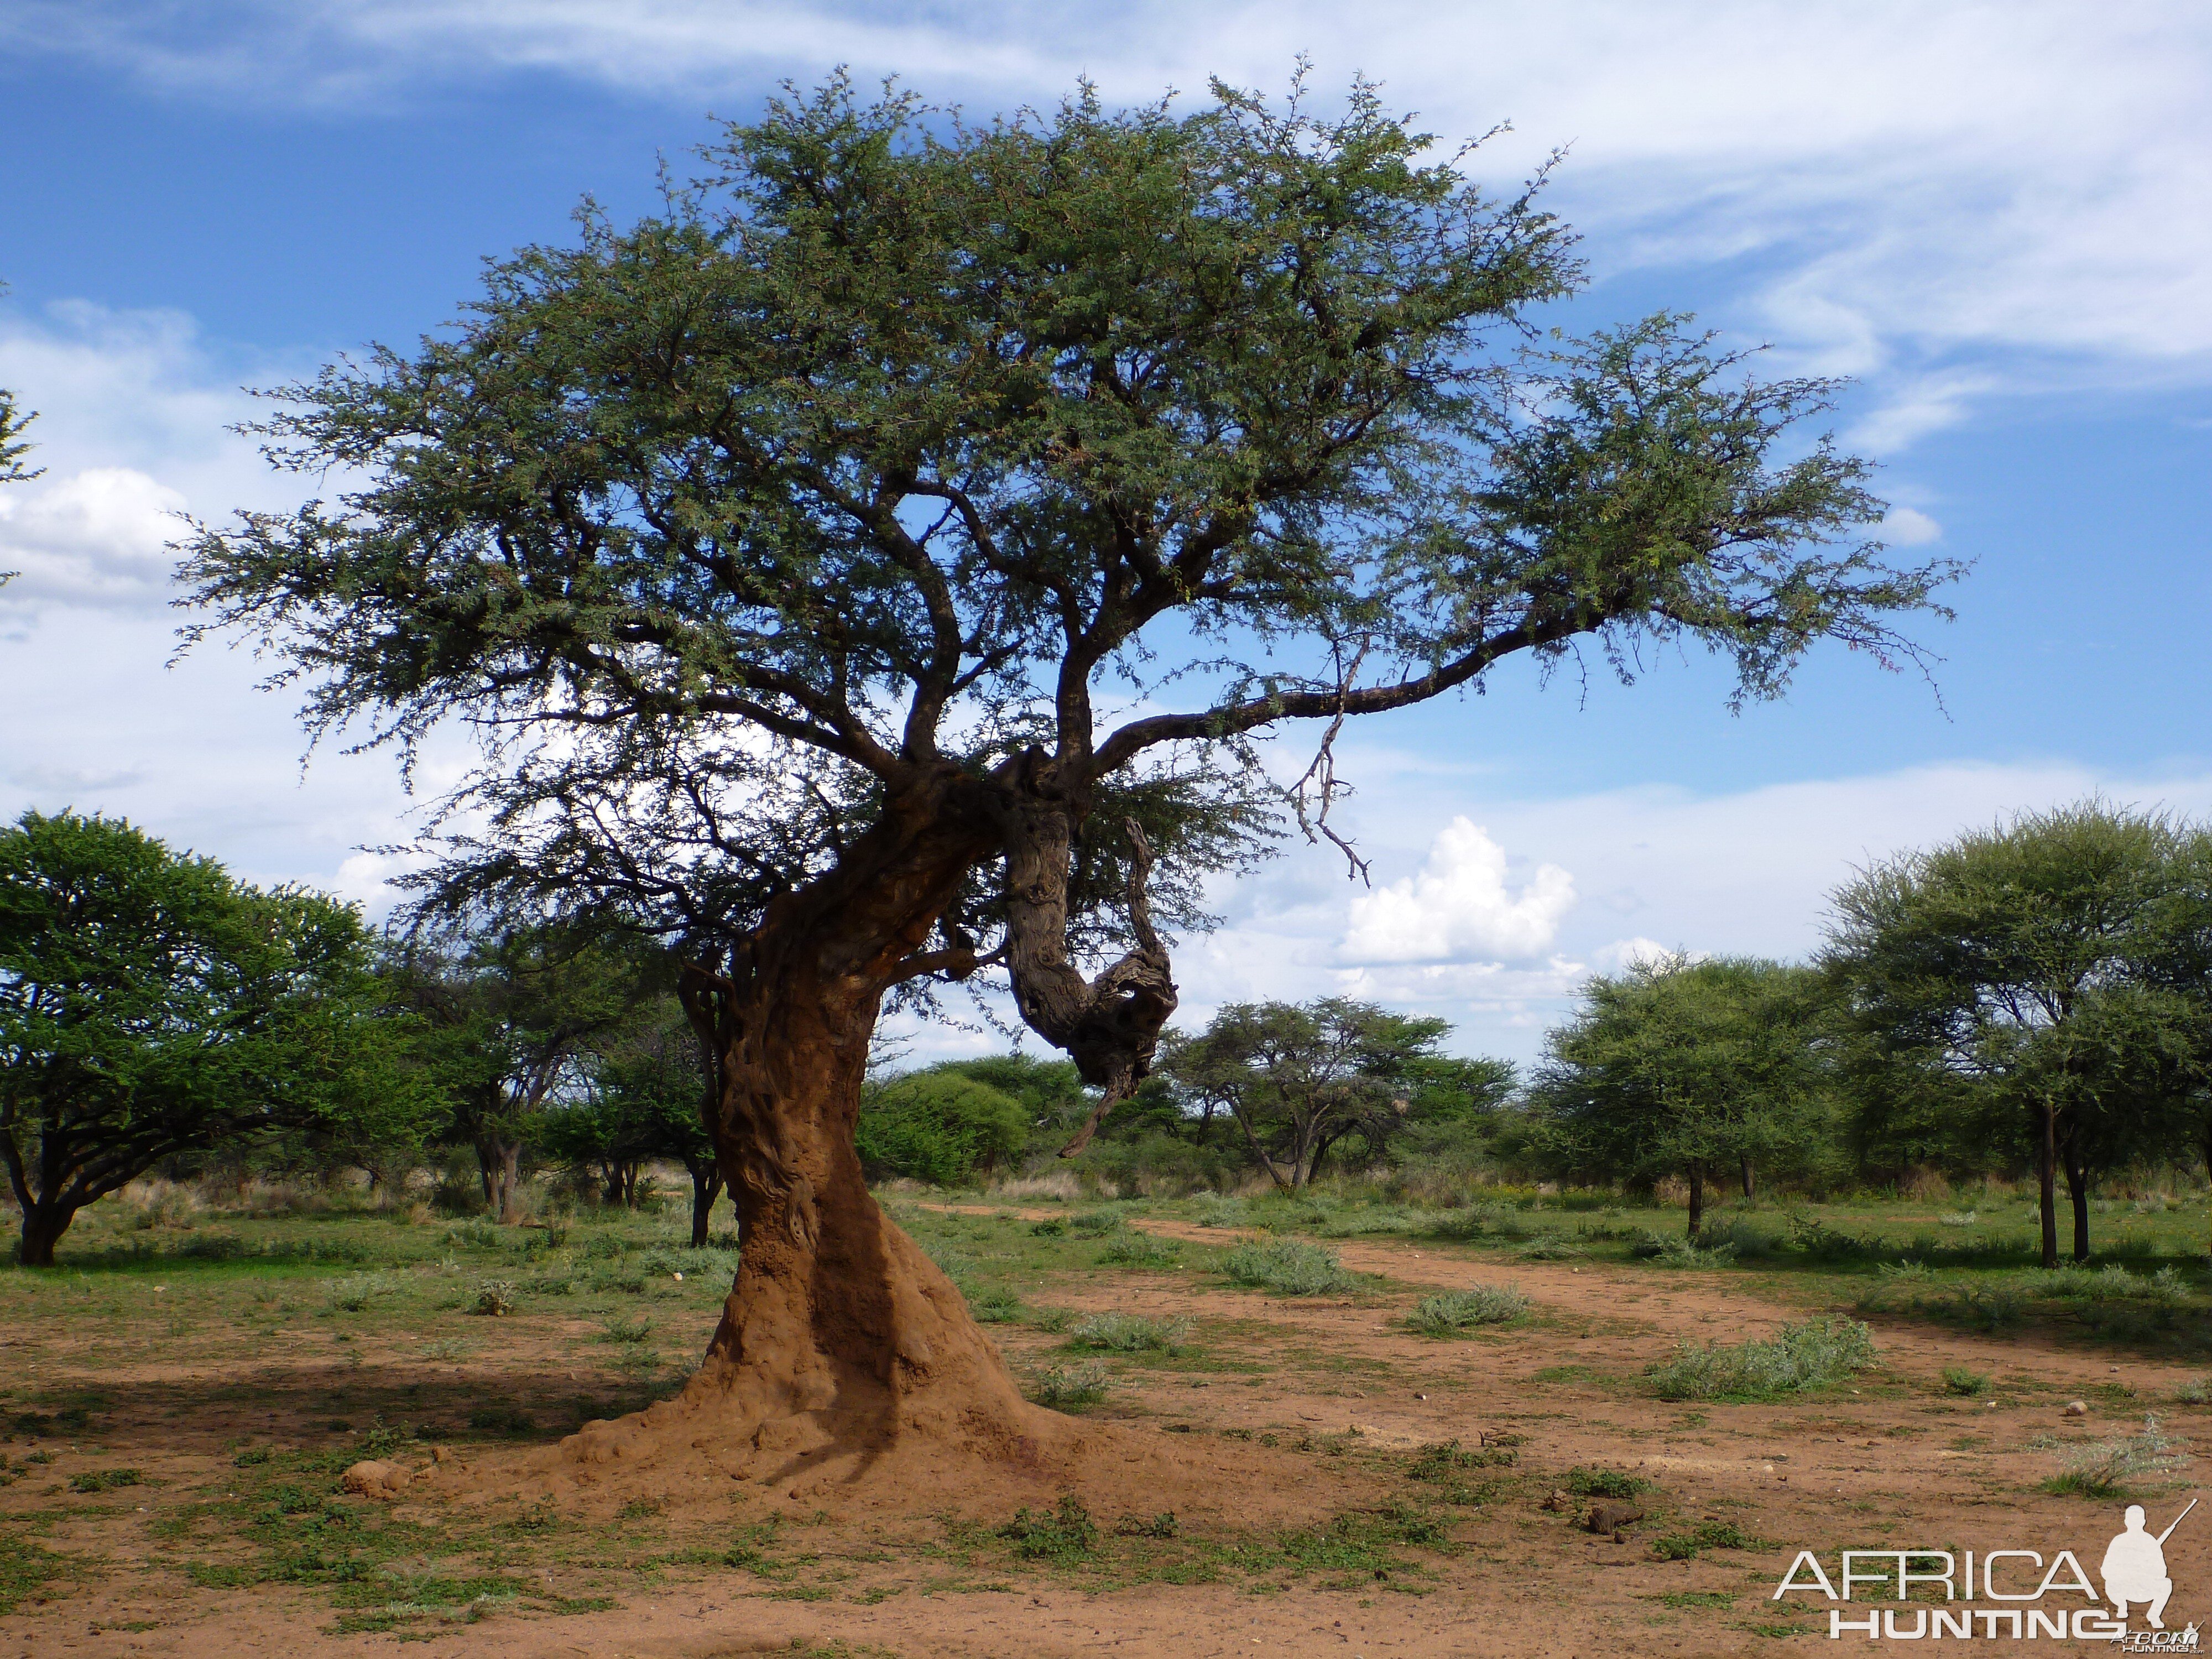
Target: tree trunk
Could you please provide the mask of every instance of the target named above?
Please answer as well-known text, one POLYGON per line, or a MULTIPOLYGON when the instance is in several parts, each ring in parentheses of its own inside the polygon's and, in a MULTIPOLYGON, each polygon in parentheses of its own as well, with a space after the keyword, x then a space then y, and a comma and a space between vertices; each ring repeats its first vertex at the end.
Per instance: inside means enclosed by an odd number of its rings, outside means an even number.
POLYGON ((489 1142, 480 1139, 476 1142, 474 1150, 479 1160, 481 1184, 483 1201, 488 1211, 496 1215, 498 1207, 498 1192, 495 1152, 489 1142))
POLYGON ((1747 1203, 1754 1202, 1756 1198, 1755 1182, 1753 1165, 1747 1153, 1740 1155, 1741 1196, 1747 1203))
POLYGON ((1688 1236, 1694 1242, 1701 1233, 1705 1203, 1705 1170, 1701 1161, 1692 1159, 1688 1167, 1689 1203, 1688 1236))
POLYGON ((702 1249, 708 1247, 712 1209, 722 1189, 723 1181, 719 1170, 712 1165, 690 1165, 694 1190, 692 1213, 691 1248, 702 1249))
POLYGON ((687 963, 681 989, 687 1014, 714 1060, 720 1084, 713 1126, 720 1164, 740 1215, 742 1240, 736 1277, 702 1368, 681 1397, 622 1423, 589 1425, 571 1445, 579 1460, 599 1463, 654 1449, 692 1460, 711 1444, 750 1473, 766 1468, 779 1480, 850 1455, 853 1477, 902 1444, 942 1447, 1035 1468, 1042 1443, 1066 1438, 1073 1425, 1024 1401, 996 1349, 974 1322, 958 1290, 878 1206, 866 1187, 853 1138, 871 1037, 884 994, 917 960, 939 915, 990 844, 988 832, 896 798, 882 819, 848 848, 837 868, 807 887, 774 899, 760 927, 732 950, 726 964, 687 963))
POLYGON ((521 1179, 519 1166, 523 1146, 518 1141, 493 1141, 489 1146, 492 1173, 492 1207, 501 1225, 517 1225, 523 1218, 521 1209, 521 1179))
POLYGON ((2069 1148, 2063 1163, 2073 1217, 2073 1260, 2085 1263, 2090 1256, 2090 1239, 2087 1171, 2082 1161, 2069 1148))
POLYGON ((72 1222, 76 1207, 51 1201, 26 1206, 22 1211, 20 1255, 21 1264, 27 1267, 52 1267, 57 1243, 72 1222))
POLYGON ((2056 1206, 2057 1116, 2055 1103, 2046 1097, 2040 1104, 2040 1133, 2038 1150, 2038 1168, 2041 1235, 2041 1264, 2045 1270, 2054 1270, 2059 1266, 2056 1206))

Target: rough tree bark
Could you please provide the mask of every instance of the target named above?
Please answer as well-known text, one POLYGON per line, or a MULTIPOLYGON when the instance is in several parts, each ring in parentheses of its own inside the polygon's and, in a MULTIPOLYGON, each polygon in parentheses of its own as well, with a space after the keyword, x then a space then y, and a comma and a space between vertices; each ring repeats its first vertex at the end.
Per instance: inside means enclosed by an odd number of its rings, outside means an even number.
POLYGON ((1755 1200, 1755 1176, 1753 1164, 1747 1152, 1740 1155, 1740 1167, 1741 1195, 1747 1203, 1755 1200))
POLYGON ((59 1238, 67 1231, 77 1206, 57 1202, 33 1203, 23 1207, 20 1249, 21 1264, 29 1267, 53 1267, 55 1252, 59 1238))
POLYGON ((695 1249, 705 1249, 709 1242, 712 1208, 723 1189, 724 1180, 717 1166, 702 1162, 687 1163, 694 1188, 690 1246, 695 1249))
POLYGON ((1705 1206, 1705 1168, 1701 1160, 1692 1159, 1688 1166, 1688 1236, 1694 1242, 1701 1234, 1705 1206))
POLYGON ((2086 1263, 2091 1253, 2088 1193, 2089 1182, 2086 1163, 2070 1140, 2062 1157, 2073 1219, 2073 1260, 2086 1263))
POLYGON ((2047 1096, 2039 1102, 2039 1137, 2038 1149, 2038 1170, 2042 1267, 2048 1271, 2057 1268, 2058 1261, 2056 1190, 2057 1157, 2057 1114, 2055 1102, 2047 1096))

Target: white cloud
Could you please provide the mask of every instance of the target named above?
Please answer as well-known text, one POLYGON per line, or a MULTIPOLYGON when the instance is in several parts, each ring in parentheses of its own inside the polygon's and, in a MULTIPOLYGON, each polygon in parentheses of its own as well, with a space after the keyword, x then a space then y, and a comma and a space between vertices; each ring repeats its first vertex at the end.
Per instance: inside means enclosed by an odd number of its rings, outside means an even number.
POLYGON ((1575 904, 1574 882, 1565 869, 1544 864, 1516 890, 1509 886, 1506 851, 1471 820, 1458 816, 1437 834, 1420 872, 1352 899, 1341 955, 1351 963, 1464 962, 1474 958, 1528 959, 1541 954, 1553 942, 1560 920, 1575 904))
POLYGON ((1941 539, 1943 532, 1941 525, 1930 515, 1909 507, 1897 506, 1891 508, 1879 526, 1880 533, 1887 543, 1899 546, 1923 545, 1941 539))
POLYGON ((184 496, 135 469, 91 468, 33 489, 0 495, 0 567, 19 573, 3 592, 7 602, 18 605, 45 601, 102 607, 140 608, 167 602, 173 561, 166 544, 178 532, 184 496))

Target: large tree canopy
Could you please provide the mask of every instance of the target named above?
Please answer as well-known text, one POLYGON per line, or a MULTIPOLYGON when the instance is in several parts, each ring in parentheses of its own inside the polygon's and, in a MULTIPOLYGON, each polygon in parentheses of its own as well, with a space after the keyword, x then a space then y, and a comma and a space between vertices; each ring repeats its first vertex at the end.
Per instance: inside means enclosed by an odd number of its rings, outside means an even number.
MULTIPOLYGON (((341 500, 198 533, 185 565, 210 628, 256 634, 289 661, 313 723, 410 745, 442 720, 474 720, 489 744, 486 767, 447 805, 482 813, 424 895, 449 908, 494 898, 611 908, 681 941, 687 1006, 719 1066, 722 1158, 746 1218, 744 1265, 717 1351, 781 1400, 790 1369, 910 1400, 965 1376, 1018 1406, 949 1288, 866 1199, 850 1142, 870 1030, 885 998, 937 978, 1003 973, 1021 1019, 1071 1056, 1108 1111, 1143 1079, 1176 998, 1164 925, 1199 923, 1198 878, 1249 857, 1280 804, 1249 747, 1257 733, 1384 712, 1470 688, 1516 654, 1552 661, 1588 640, 1626 671, 1638 637, 1698 641, 1734 659, 1742 696, 1772 696, 1817 639, 1910 658, 1893 619, 1927 605, 1947 567, 1893 569, 1860 534, 1880 514, 1860 461, 1796 428, 1830 396, 1825 382, 1759 382, 1670 318, 1541 349, 1526 314, 1576 286, 1570 236, 1526 192, 1493 198, 1359 87, 1334 117, 1217 87, 1205 108, 1108 110, 1087 92, 1054 111, 967 125, 896 92, 864 102, 840 80, 728 131, 705 177, 627 228, 587 210, 574 246, 532 248, 492 267, 483 295, 450 333, 291 386, 267 429, 284 465, 363 480, 341 500), (842 1284, 834 1330, 807 1286, 842 1284)), ((1292 806, 1311 834, 1324 830, 1333 775, 1318 763, 1292 806)))
POLYGON ((172 1154, 236 1142, 264 1131, 306 1127, 398 1139, 419 1134, 436 1109, 411 1055, 408 1029, 388 1011, 357 915, 334 899, 297 890, 260 890, 236 881, 211 860, 178 854, 121 820, 31 812, 0 831, 0 1157, 22 1215, 21 1260, 45 1266, 76 1212, 172 1154))

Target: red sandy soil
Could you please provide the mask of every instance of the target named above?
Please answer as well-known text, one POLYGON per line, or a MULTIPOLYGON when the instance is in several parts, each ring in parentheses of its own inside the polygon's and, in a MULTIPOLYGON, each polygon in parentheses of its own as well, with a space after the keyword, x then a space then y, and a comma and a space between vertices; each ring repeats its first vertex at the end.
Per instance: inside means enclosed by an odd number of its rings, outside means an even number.
MULTIPOLYGON (((1769 1595, 1797 1548, 1885 1547, 2073 1549, 2091 1570, 2118 1523, 2118 1504, 2038 1492, 2056 1462, 2030 1440, 2103 1436, 2135 1425, 2192 1374, 2179 1365, 2053 1344, 1877 1324, 1882 1364, 1911 1389, 1876 1386, 1810 1402, 1686 1407, 1623 1385, 1680 1340, 1739 1340, 1769 1331, 1799 1311, 1769 1299, 1786 1280, 1616 1266, 1492 1260, 1407 1242, 1353 1241, 1340 1246, 1346 1266, 1423 1289, 1511 1279, 1535 1301, 1534 1324, 1468 1341, 1431 1341, 1398 1327, 1408 1295, 1318 1303, 1195 1287, 1177 1275, 1131 1273, 1065 1293, 1073 1306, 1233 1322, 1234 1339, 1206 1346, 1272 1362, 1262 1376, 1134 1370, 1090 1437, 1073 1484, 1101 1519, 1174 1507, 1192 1533, 1310 1520, 1406 1489, 1357 1464, 1218 1438, 1219 1431, 1359 1434, 1361 1447, 1407 1447, 1505 1431, 1522 1436, 1522 1491, 1462 1516, 1425 1595, 1362 1592, 1240 1580, 1087 1593, 1041 1573, 1000 1573, 1013 1589, 927 1592, 930 1574, 910 1559, 857 1562, 842 1600, 803 1603, 765 1599, 750 1575, 723 1571, 625 1595, 617 1610, 555 1618, 501 1613, 437 1634, 412 1650, 444 1659, 727 1656, 844 1645, 851 1653, 1045 1659, 1096 1653, 1179 1659, 1232 1655, 1761 1655, 1827 1639, 1825 1622, 1780 1640, 1750 1627, 1776 1617, 1769 1595), (1635 1471, 1655 1481, 1674 1527, 1728 1519, 1773 1547, 1668 1563, 1654 1557, 1649 1527, 1617 1543, 1538 1507, 1551 1474, 1580 1463, 1635 1471), (1937 1380, 1945 1364, 1991 1373, 1998 1405, 1945 1396, 1937 1380), (1667 1605, 1686 1591, 1733 1596, 1726 1607, 1667 1605), (2086 1421, 2062 1414, 2072 1397, 2094 1401, 2086 1421)), ((136 1509, 191 1488, 221 1492, 230 1444, 244 1431, 267 1437, 287 1412, 285 1358, 258 1356, 267 1393, 175 1421, 155 1408, 189 1378, 151 1367, 84 1376, 120 1401, 106 1450, 165 1483, 157 1492, 119 1492, 43 1541, 104 1555, 106 1569, 81 1588, 0 1622, 0 1659, 130 1654, 191 1659, 392 1652, 392 1635, 331 1636, 328 1601, 284 1587, 199 1590, 170 1570, 131 1570, 151 1549, 136 1509)), ((816 1477, 799 1493, 749 1477, 742 1519, 784 1505, 825 1512, 817 1548, 864 1556, 890 1534, 923 1539, 948 1510, 1002 1521, 1014 1502, 1050 1502, 1058 1474, 962 1475, 942 1467, 857 1490, 816 1477)), ((467 1453, 475 1467, 403 1500, 426 1515, 445 1502, 492 1503, 544 1477, 547 1453, 520 1449, 467 1453)), ((731 1502, 729 1475, 662 1459, 574 1498, 594 1511, 647 1490, 681 1504, 731 1502)), ((2170 1540, 2171 1626, 2212 1617, 2212 1522, 2170 1540)), ((1018 1370, 1059 1342, 1029 1328, 994 1328, 1018 1370)), ((1148 1220, 1144 1230, 1212 1244, 1227 1234, 1148 1220)), ((36 1505, 24 1485, 0 1493, 0 1517, 36 1505)), ((48 1384, 66 1382, 66 1362, 43 1367, 48 1384)))

